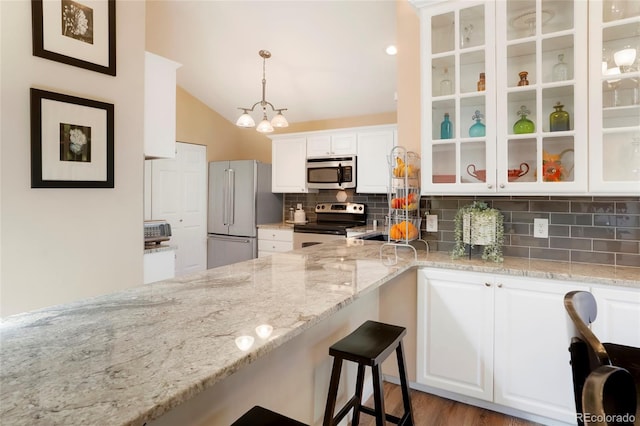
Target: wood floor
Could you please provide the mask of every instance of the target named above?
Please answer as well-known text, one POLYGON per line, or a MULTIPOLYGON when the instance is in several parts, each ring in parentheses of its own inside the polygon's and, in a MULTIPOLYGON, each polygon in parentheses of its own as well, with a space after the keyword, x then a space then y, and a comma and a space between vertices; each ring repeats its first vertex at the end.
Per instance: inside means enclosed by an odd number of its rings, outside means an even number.
MULTIPOLYGON (((418 391, 411 390, 412 407, 416 426, 529 426, 538 424, 478 407, 468 405, 418 391)), ((385 400, 385 408, 387 413, 399 416, 403 414, 401 392, 399 386, 386 382, 384 384, 385 400)), ((375 419, 371 416, 361 413, 360 426, 375 426, 375 419)), ((373 397, 365 404, 373 407, 373 397)))

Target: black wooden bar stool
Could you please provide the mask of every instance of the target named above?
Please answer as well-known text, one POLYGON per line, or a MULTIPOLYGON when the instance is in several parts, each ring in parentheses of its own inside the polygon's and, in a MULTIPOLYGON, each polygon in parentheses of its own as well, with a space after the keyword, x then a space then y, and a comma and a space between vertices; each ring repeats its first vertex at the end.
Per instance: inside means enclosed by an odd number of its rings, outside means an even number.
POLYGON ((324 419, 323 426, 333 426, 338 424, 347 414, 352 407, 353 411, 352 426, 358 425, 360 412, 372 415, 376 418, 376 426, 384 426, 386 420, 399 425, 414 425, 403 350, 402 339, 406 333, 406 328, 373 321, 367 321, 356 330, 330 347, 329 353, 334 359, 324 419), (401 418, 385 413, 381 364, 395 349, 403 398, 404 414, 401 418), (335 408, 342 363, 344 359, 358 364, 358 369, 355 394, 334 417, 335 408), (372 370, 374 395, 374 409, 361 405, 365 366, 370 366, 372 370))
POLYGON ((231 426, 308 426, 303 423, 297 421, 259 406, 255 406, 233 423, 231 426))

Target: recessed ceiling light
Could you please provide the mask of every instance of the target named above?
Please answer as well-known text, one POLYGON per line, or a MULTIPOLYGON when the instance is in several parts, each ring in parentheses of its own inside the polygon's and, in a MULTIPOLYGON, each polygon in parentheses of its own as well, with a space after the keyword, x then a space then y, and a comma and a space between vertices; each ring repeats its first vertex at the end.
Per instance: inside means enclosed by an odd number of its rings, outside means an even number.
POLYGON ((387 47, 385 51, 386 51, 387 54, 392 56, 397 54, 397 49, 395 45, 391 45, 387 47))

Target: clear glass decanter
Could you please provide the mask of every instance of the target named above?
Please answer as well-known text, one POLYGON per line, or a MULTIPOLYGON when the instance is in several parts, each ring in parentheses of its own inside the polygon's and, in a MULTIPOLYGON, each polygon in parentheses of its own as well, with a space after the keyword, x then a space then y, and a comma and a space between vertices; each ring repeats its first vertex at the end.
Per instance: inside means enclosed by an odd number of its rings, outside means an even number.
POLYGON ((558 63, 555 64, 552 71, 553 77, 553 81, 561 81, 568 80, 568 67, 564 60, 564 54, 558 54, 558 63))
POLYGON ((513 125, 514 134, 518 134, 535 133, 535 127, 534 122, 527 118, 527 115, 531 112, 526 108, 523 104, 520 109, 517 113, 521 118, 513 125))
POLYGON ((450 79, 449 78, 448 68, 444 68, 443 78, 440 83, 440 95, 442 96, 451 95, 452 93, 452 84, 450 79))
POLYGON ((477 121, 470 127, 469 132, 469 137, 484 137, 486 132, 486 127, 480 120, 484 117, 479 110, 476 110, 474 116, 473 114, 472 119, 477 121))

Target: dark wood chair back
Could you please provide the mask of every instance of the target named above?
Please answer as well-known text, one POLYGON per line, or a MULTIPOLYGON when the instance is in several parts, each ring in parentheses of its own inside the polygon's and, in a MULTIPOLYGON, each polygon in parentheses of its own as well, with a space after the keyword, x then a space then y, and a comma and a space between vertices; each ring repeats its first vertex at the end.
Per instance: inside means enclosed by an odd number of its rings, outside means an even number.
MULTIPOLYGON (((577 419, 578 425, 583 426, 633 425, 636 419, 639 393, 636 388, 639 384, 632 374, 626 369, 616 364, 617 359, 637 358, 640 363, 640 348, 633 348, 621 345, 602 343, 590 329, 597 316, 597 306, 595 298, 590 292, 580 291, 571 291, 564 296, 564 305, 575 331, 570 343, 570 351, 577 419)), ((634 365, 625 361, 625 364, 634 365)))

